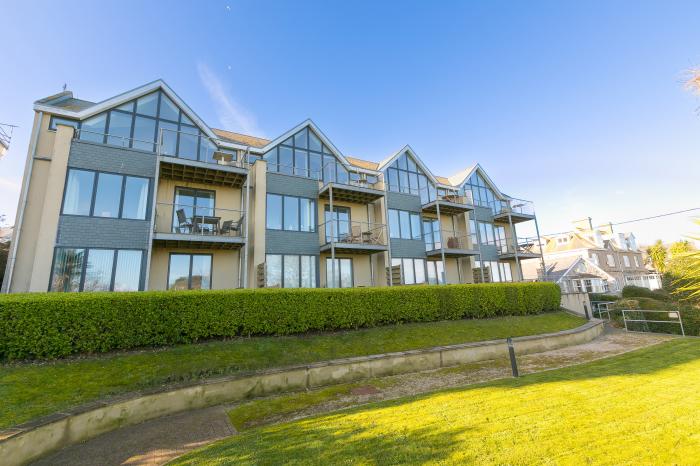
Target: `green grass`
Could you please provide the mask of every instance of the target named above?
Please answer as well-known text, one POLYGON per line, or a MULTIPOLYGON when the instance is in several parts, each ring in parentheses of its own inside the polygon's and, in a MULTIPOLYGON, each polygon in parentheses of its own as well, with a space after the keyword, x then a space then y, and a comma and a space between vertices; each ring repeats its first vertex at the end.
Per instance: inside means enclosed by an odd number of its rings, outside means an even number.
POLYGON ((684 339, 670 342, 591 363, 509 379, 369 405, 282 424, 255 428, 178 459, 173 464, 181 466, 237 464, 608 464, 697 464, 700 447, 700 398, 696 395, 700 380, 700 339, 684 339))
POLYGON ((576 327, 584 323, 581 319, 562 312, 541 315, 397 325, 352 331, 301 336, 245 338, 144 351, 139 353, 119 353, 84 359, 73 359, 44 363, 9 364, 0 366, 0 428, 11 426, 45 415, 109 396, 180 382, 274 367, 279 367, 345 357, 357 356, 450 344, 550 332, 576 327))

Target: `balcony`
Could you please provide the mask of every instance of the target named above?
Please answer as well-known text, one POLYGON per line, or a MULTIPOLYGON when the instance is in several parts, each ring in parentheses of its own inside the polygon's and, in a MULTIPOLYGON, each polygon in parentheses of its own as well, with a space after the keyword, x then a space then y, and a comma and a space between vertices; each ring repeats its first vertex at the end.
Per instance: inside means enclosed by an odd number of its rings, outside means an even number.
POLYGON ((539 251, 539 243, 537 237, 532 237, 530 238, 517 238, 517 247, 513 244, 512 239, 509 238, 498 244, 497 247, 500 259, 507 260, 515 260, 515 258, 522 259, 537 258, 541 257, 541 253, 539 251))
POLYGON ((245 242, 245 215, 241 211, 209 207, 160 203, 156 204, 153 241, 154 246, 174 248, 210 249, 239 249, 245 242))
POLYGON ((467 233, 453 230, 443 230, 425 234, 424 238, 426 253, 427 257, 440 257, 444 254, 445 257, 453 257, 457 258, 461 257, 478 256, 479 251, 470 246, 470 238, 467 233))
POLYGON ((535 212, 533 202, 517 199, 511 199, 507 201, 498 201, 493 210, 495 215, 493 217, 495 222, 507 224, 511 223, 516 224, 535 219, 535 212))
POLYGON ((249 162, 243 157, 239 157, 238 151, 220 148, 217 144, 217 140, 201 135, 173 130, 161 129, 156 147, 156 151, 159 162, 159 173, 161 178, 172 179, 177 181, 192 182, 236 188, 242 187, 248 174, 249 162))
POLYGON ((320 252, 328 252, 333 248, 336 253, 347 254, 373 254, 379 252, 388 251, 386 225, 377 223, 362 222, 339 220, 330 220, 319 225, 320 239, 320 252))
POLYGON ((338 164, 334 163, 325 165, 322 172, 323 176, 319 178, 319 197, 323 199, 329 199, 332 191, 333 199, 338 201, 365 204, 371 203, 384 196, 384 192, 383 187, 377 176, 367 174, 363 172, 348 170, 344 167, 340 169, 336 168, 338 164))
POLYGON ((422 210, 429 213, 437 213, 439 207, 440 214, 452 215, 456 215, 474 210, 473 199, 470 191, 446 190, 441 188, 436 191, 429 190, 427 198, 423 193, 421 194, 422 210))

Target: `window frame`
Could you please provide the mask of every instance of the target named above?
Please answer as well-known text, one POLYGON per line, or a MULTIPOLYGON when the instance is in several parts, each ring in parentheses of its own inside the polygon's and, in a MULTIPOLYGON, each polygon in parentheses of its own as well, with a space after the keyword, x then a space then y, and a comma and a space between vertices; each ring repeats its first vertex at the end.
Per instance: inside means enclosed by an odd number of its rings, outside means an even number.
POLYGON ((151 213, 151 208, 153 192, 153 184, 150 177, 89 169, 74 167, 67 167, 62 196, 60 212, 60 216, 101 218, 108 218, 114 220, 125 220, 150 221, 151 213), (93 173, 93 179, 89 214, 80 214, 64 213, 66 196, 68 185, 69 176, 71 170, 75 170, 93 173), (95 201, 97 193, 99 174, 122 176, 121 184, 119 205, 117 217, 104 217, 94 215, 95 201), (148 200, 144 219, 126 218, 123 217, 123 207, 126 182, 127 177, 145 179, 148 184, 148 200))
MULTIPOLYGON (((187 291, 192 291, 192 279, 193 257, 196 256, 210 256, 210 270, 209 274, 210 278, 209 288, 206 288, 210 290, 213 289, 214 273, 213 253, 196 253, 174 252, 169 252, 168 259, 168 265, 166 277, 166 291, 186 291, 184 290, 170 290, 170 275, 172 255, 189 256, 188 286, 187 291)), ((205 288, 198 288, 201 289, 205 289, 205 288)))
MULTIPOLYGON (((319 288, 319 275, 320 257, 319 255, 305 254, 296 254, 274 253, 266 253, 265 258, 266 264, 270 256, 280 256, 280 288, 289 288, 285 286, 285 278, 284 274, 285 260, 286 257, 296 257, 299 267, 299 276, 298 285, 296 288, 319 288), (312 258, 314 265, 314 287, 302 287, 303 279, 303 263, 302 258, 307 257, 312 258)), ((265 286, 267 288, 267 271, 266 269, 265 286)))
POLYGON ((318 204, 316 199, 303 196, 295 196, 270 192, 266 192, 266 210, 265 229, 272 231, 282 231, 308 233, 316 233, 318 229, 318 204), (281 197, 281 228, 268 228, 269 198, 271 195, 281 197), (285 229, 285 198, 291 198, 296 200, 297 208, 297 229, 285 229), (301 198, 310 202, 313 216, 311 220, 311 230, 301 230, 302 220, 301 198))
POLYGON ((84 292, 84 283, 86 275, 86 271, 90 253, 91 250, 104 250, 113 251, 112 268, 111 272, 109 292, 114 292, 114 286, 116 275, 116 269, 118 261, 118 255, 119 251, 137 251, 141 253, 141 260, 139 274, 138 292, 145 289, 144 259, 147 253, 147 249, 131 248, 86 247, 68 246, 54 246, 47 292, 51 293, 64 292, 62 291, 52 291, 51 289, 54 275, 54 271, 56 263, 57 253, 59 249, 70 249, 74 250, 81 249, 85 251, 85 255, 81 266, 79 283, 77 292, 84 292))

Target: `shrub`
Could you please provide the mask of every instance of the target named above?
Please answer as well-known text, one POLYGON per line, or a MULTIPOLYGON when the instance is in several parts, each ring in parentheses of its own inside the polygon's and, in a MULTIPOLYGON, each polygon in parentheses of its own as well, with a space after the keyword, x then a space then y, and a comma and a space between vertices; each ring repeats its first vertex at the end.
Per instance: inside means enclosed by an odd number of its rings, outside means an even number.
POLYGON ((7 295, 0 298, 0 359, 55 358, 77 353, 93 353, 147 346, 157 346, 195 342, 205 339, 255 335, 284 335, 308 332, 360 328, 399 323, 534 314, 558 309, 560 305, 560 291, 557 285, 550 283, 501 283, 491 284, 335 289, 286 289, 113 293, 58 293, 7 295))
POLYGON ((625 286, 622 291, 622 298, 635 298, 639 297, 650 298, 663 301, 668 301, 669 297, 668 293, 662 290, 653 291, 643 287, 631 286, 625 286))
POLYGON ((589 297, 591 301, 596 301, 607 302, 616 301, 621 298, 620 297, 620 296, 610 294, 596 293, 590 293, 589 297))

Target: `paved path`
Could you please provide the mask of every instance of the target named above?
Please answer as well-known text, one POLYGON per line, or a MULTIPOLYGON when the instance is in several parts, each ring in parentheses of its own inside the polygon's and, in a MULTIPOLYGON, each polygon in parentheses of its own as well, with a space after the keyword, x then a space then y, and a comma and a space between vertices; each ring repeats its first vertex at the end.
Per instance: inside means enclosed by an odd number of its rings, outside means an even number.
MULTIPOLYGON (((157 419, 104 434, 89 441, 66 448, 35 463, 36 465, 67 466, 160 465, 195 448, 234 434, 235 430, 230 424, 226 413, 227 405, 181 413, 157 419)), ((335 399, 289 417, 274 420, 288 420, 353 405, 401 397, 450 387, 461 386, 510 376, 510 365, 505 361, 487 361, 465 366, 387 377, 387 388, 380 390, 359 391, 340 399, 335 399)), ((668 336, 629 333, 607 328, 605 333, 595 340, 585 344, 524 356, 518 358, 522 374, 572 365, 619 354, 667 340, 668 336)))

